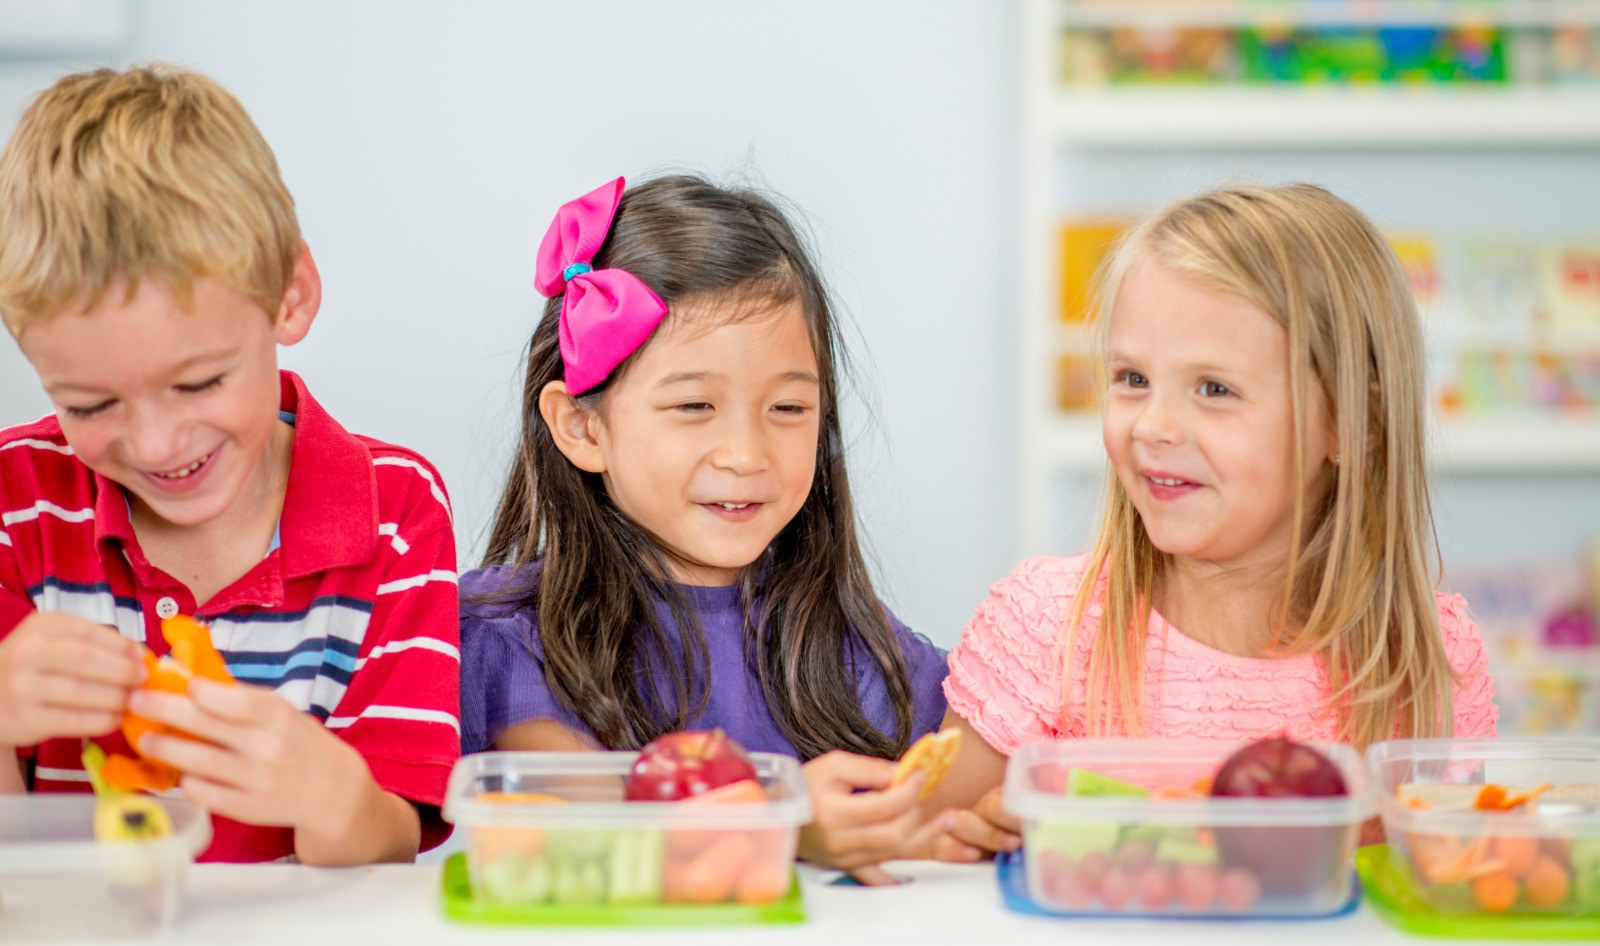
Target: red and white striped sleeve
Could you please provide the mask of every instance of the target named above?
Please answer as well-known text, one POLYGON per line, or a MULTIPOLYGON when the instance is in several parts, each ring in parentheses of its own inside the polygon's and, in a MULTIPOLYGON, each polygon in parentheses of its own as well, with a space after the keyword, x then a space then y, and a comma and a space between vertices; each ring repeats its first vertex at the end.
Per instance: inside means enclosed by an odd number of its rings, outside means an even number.
MULTIPOLYGON (((347 689, 325 724, 363 754, 377 783, 386 790, 420 804, 441 806, 449 773, 460 753, 459 700, 459 636, 455 545, 449 504, 439 473, 417 455, 395 448, 373 449, 379 508, 378 580, 371 618, 347 689)), ((424 848, 441 840, 448 831, 424 821, 424 848)))
MULTIPOLYGON (((21 562, 26 548, 38 545, 23 530, 32 527, 36 532, 40 503, 51 498, 39 495, 42 484, 37 462, 41 458, 60 460, 68 453, 66 446, 40 436, 48 421, 42 420, 29 425, 0 429, 0 639, 4 637, 36 609, 27 591, 28 581, 21 562)), ((48 476, 46 482, 56 479, 48 476)))

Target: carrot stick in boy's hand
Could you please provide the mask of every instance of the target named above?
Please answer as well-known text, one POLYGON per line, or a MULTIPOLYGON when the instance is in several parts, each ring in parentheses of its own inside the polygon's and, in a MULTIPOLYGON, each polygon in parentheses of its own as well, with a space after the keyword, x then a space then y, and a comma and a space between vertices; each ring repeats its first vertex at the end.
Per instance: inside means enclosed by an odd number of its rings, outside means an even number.
POLYGON ((272 690, 248 684, 225 685, 196 678, 184 696, 141 689, 130 698, 129 711, 194 735, 194 740, 154 731, 144 736, 138 749, 146 756, 172 765, 183 772, 181 787, 187 797, 211 811, 248 824, 294 827, 302 860, 327 866, 414 858, 421 826, 413 806, 378 786, 359 752, 310 715, 302 712, 272 690), (370 831, 369 849, 351 850, 348 840, 355 828, 383 822, 383 829, 370 831))

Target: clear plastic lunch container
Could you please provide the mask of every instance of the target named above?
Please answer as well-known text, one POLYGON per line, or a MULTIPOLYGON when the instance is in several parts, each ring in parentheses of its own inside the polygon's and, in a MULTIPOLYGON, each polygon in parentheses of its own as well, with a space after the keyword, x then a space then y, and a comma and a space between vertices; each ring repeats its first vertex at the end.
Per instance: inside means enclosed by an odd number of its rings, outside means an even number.
POLYGON ((93 837, 94 796, 34 794, 0 797, 0 942, 135 938, 164 933, 177 918, 185 893, 187 867, 211 839, 211 818, 199 808, 183 799, 153 799, 165 808, 173 826, 173 834, 162 839, 103 843, 93 837))
POLYGON ((811 820, 811 802, 797 760, 777 754, 749 753, 765 797, 742 794, 733 800, 625 801, 624 782, 638 753, 614 752, 489 752, 462 757, 452 772, 443 815, 463 833, 471 899, 481 905, 516 909, 498 916, 537 919, 527 908, 631 908, 683 904, 766 904, 789 896, 799 826, 811 820))
POLYGON ((1019 749, 1008 761, 1003 805, 1021 820, 1029 908, 1046 912, 1088 916, 1313 917, 1339 914, 1353 905, 1352 857, 1364 821, 1376 813, 1369 779, 1358 752, 1343 744, 1311 743, 1337 766, 1349 794, 1337 797, 1209 797, 1203 790, 1223 762, 1245 743, 1152 739, 1088 739, 1034 744, 1019 749))
POLYGON ((1398 740, 1380 743, 1368 749, 1367 761, 1377 787, 1389 854, 1419 897, 1436 913, 1452 915, 1503 915, 1600 916, 1600 739, 1506 739, 1398 740), (1532 793, 1530 804, 1515 804, 1532 793))

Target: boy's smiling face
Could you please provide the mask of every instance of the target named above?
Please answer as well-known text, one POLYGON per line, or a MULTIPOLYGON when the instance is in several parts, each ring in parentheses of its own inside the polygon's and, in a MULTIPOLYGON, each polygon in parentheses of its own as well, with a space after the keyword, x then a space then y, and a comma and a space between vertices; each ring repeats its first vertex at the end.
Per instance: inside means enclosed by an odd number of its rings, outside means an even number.
POLYGON ((81 314, 69 311, 23 330, 17 342, 39 376, 73 452, 87 467, 127 488, 136 522, 147 517, 178 528, 202 527, 224 519, 246 519, 267 496, 286 468, 292 435, 276 419, 281 394, 275 346, 297 342, 309 328, 320 290, 308 309, 301 303, 307 272, 314 281, 316 271, 305 254, 279 313, 268 314, 249 296, 210 276, 193 283, 190 311, 185 311, 174 294, 152 279, 139 280, 130 296, 126 281, 114 281, 95 304, 81 314))

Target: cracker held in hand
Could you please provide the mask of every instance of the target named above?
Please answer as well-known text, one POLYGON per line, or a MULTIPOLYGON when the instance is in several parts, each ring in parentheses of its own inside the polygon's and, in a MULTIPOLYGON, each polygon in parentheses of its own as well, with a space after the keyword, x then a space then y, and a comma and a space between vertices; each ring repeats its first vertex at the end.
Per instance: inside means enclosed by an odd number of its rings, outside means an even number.
POLYGON ((950 729, 935 733, 928 733, 916 741, 900 759, 891 779, 890 786, 898 786, 918 771, 926 772, 926 778, 919 797, 927 797, 954 762, 960 747, 961 729, 950 729))

